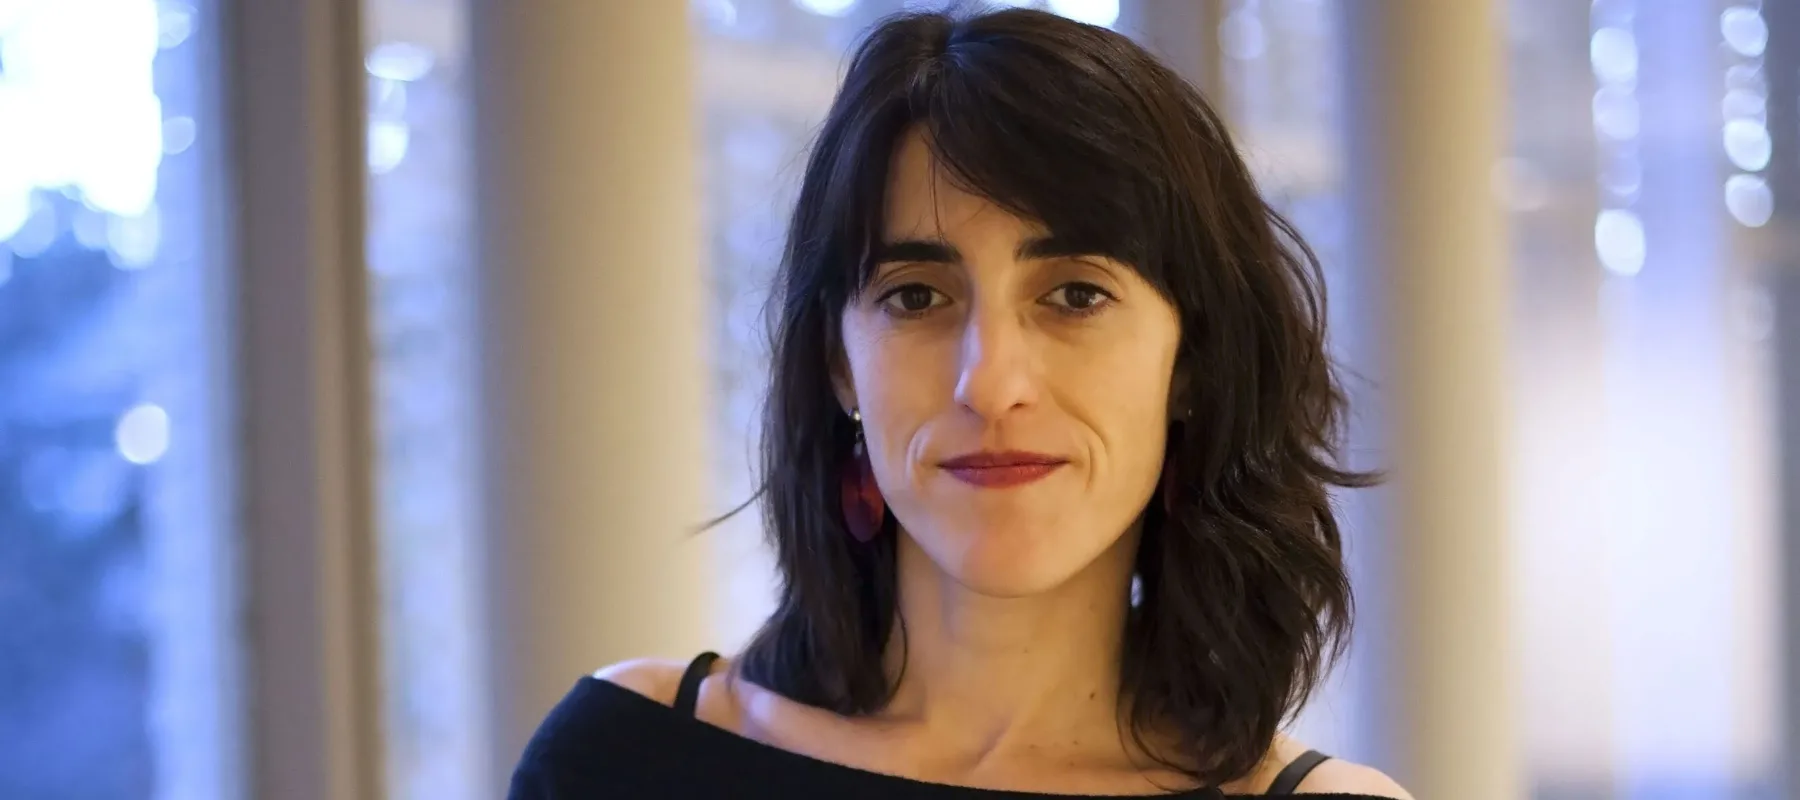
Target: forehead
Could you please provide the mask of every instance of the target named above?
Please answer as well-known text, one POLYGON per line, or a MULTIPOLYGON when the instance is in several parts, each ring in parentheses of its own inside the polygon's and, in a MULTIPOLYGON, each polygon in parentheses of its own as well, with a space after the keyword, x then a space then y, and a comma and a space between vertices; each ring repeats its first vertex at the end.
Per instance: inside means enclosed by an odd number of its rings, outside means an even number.
POLYGON ((1043 226, 1019 218, 986 198, 971 193, 961 186, 934 155, 924 135, 914 128, 899 139, 889 166, 882 221, 883 238, 890 241, 898 239, 951 238, 961 235, 1000 235, 1021 236, 1043 234, 1043 226))

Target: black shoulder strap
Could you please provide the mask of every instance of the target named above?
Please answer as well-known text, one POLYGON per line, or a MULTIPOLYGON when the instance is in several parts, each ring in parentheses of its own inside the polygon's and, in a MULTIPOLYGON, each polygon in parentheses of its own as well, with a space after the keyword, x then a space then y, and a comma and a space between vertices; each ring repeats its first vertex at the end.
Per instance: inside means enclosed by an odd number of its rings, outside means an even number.
POLYGON ((710 673, 714 664, 720 656, 713 652, 704 652, 697 656, 687 668, 682 678, 672 707, 681 715, 693 717, 696 712, 701 684, 710 673))
POLYGON ((1329 757, 1316 751, 1307 751, 1286 766, 1277 776, 1265 795, 1292 795, 1306 777, 1320 764, 1329 759, 1329 757))

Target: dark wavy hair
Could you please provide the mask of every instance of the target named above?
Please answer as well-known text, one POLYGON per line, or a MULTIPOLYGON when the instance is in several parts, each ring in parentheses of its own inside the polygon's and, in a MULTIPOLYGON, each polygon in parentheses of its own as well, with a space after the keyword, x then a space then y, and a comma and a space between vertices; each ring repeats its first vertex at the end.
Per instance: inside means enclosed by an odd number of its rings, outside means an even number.
POLYGON ((891 156, 903 135, 919 129, 948 175, 973 193, 1135 269, 1179 310, 1182 332, 1175 377, 1190 417, 1173 425, 1164 469, 1177 471, 1171 509, 1146 508, 1136 570, 1142 593, 1130 613, 1122 656, 1121 714, 1134 740, 1159 762, 1212 786, 1250 773, 1267 751, 1281 723, 1300 707, 1345 642, 1353 603, 1330 488, 1369 485, 1375 476, 1341 468, 1337 456, 1344 399, 1326 352, 1323 282, 1316 258, 1289 224, 1259 195, 1221 120, 1194 88, 1123 35, 1042 12, 1014 9, 987 13, 912 13, 886 18, 860 44, 807 162, 771 304, 773 371, 762 440, 763 509, 781 572, 778 607, 738 660, 739 675, 796 701, 851 716, 879 711, 896 690, 882 656, 898 629, 894 520, 868 545, 849 536, 840 501, 840 473, 849 462, 855 428, 833 395, 833 364, 841 357, 840 324, 844 309, 871 279, 891 156))

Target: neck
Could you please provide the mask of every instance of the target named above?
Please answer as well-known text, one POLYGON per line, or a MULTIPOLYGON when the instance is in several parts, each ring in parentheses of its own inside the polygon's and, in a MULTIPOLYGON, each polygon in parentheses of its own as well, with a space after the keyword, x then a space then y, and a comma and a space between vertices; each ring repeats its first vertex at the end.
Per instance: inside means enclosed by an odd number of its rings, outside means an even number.
POLYGON ((1129 582, 1138 541, 1134 530, 1082 572, 1050 591, 1025 597, 992 597, 975 592, 942 572, 909 536, 901 531, 897 544, 900 622, 888 654, 889 668, 901 675, 896 694, 882 715, 892 721, 920 724, 932 733, 985 752, 1014 747, 1103 747, 1117 744, 1120 656, 1129 604, 1129 582))

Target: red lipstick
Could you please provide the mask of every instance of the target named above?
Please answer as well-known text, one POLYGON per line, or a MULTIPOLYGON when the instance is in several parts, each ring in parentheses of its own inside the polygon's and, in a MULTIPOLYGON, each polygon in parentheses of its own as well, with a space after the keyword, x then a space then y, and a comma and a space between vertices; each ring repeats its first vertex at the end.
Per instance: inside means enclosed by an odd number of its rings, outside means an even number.
POLYGON ((984 488, 1010 488, 1030 483, 1047 476, 1067 463, 1066 459, 1043 454, 1018 451, 972 453, 943 461, 939 466, 955 478, 971 485, 984 488))

